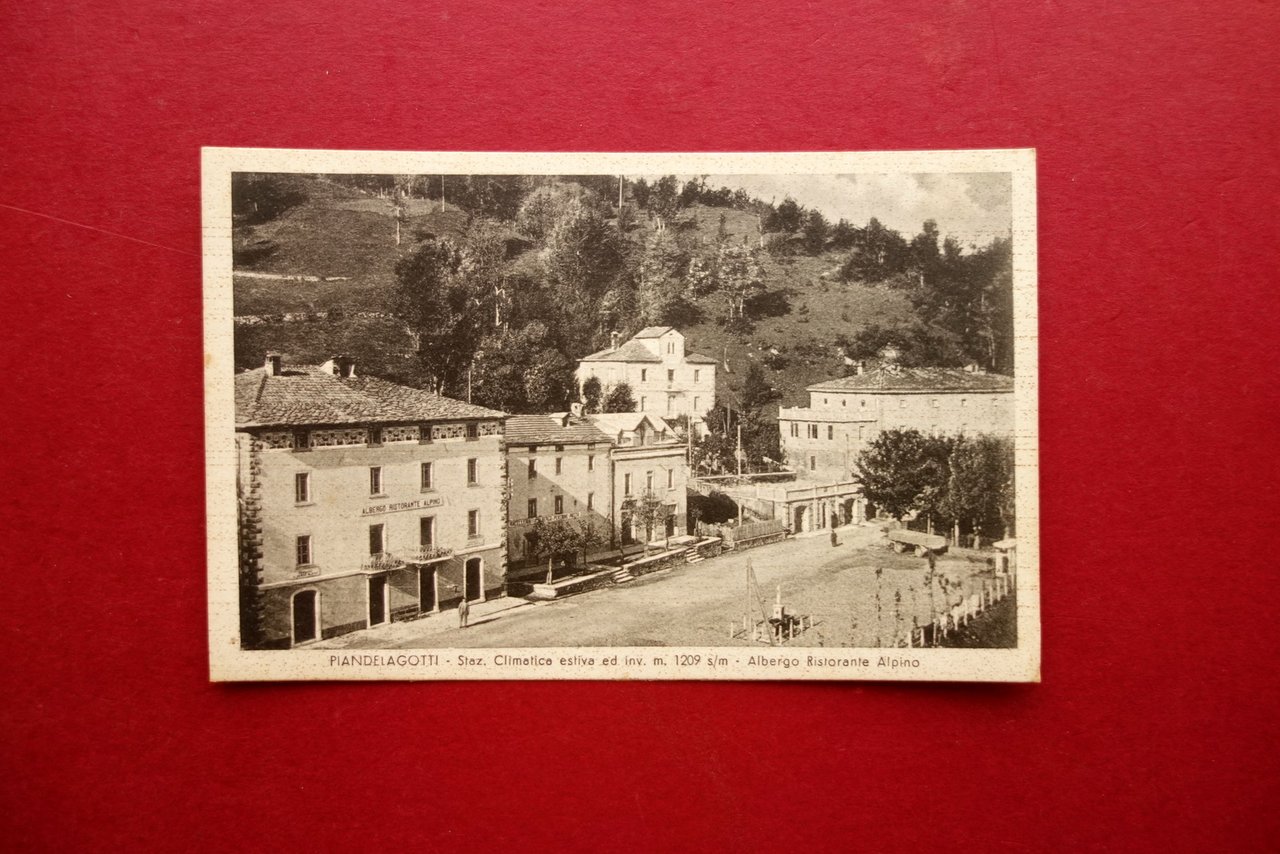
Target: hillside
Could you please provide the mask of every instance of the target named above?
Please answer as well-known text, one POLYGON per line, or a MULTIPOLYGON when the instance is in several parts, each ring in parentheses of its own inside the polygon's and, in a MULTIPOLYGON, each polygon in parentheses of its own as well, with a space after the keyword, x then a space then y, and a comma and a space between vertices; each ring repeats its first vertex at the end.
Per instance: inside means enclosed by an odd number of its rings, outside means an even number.
MULTIPOLYGON (((415 381, 410 337, 392 322, 373 316, 389 311, 396 262, 428 234, 455 236, 464 230, 468 212, 436 201, 410 200, 399 247, 395 240, 395 208, 391 200, 312 177, 288 176, 288 188, 303 200, 273 220, 235 228, 236 273, 318 277, 316 282, 237 275, 233 286, 236 316, 255 316, 253 325, 236 325, 236 358, 238 367, 257 366, 265 349, 280 349, 291 362, 317 361, 340 351, 349 352, 374 372, 407 381, 415 381), (333 312, 328 318, 283 323, 280 315, 333 312)), ((732 334, 722 327, 728 303, 717 293, 699 303, 700 321, 683 327, 691 350, 722 359, 720 396, 736 394, 751 361, 759 361, 788 406, 804 403, 804 386, 839 375, 843 365, 832 343, 838 334, 852 335, 867 324, 911 318, 911 306, 901 291, 838 281, 834 273, 844 258, 835 252, 817 256, 765 257, 764 274, 767 294, 750 333, 732 334)), ((755 214, 735 209, 697 205, 681 210, 668 227, 685 246, 710 245, 721 231, 732 242, 759 243, 759 222, 755 214)), ((629 238, 636 241, 654 226, 643 211, 629 238)), ((535 264, 532 251, 514 262, 525 269, 535 264)))

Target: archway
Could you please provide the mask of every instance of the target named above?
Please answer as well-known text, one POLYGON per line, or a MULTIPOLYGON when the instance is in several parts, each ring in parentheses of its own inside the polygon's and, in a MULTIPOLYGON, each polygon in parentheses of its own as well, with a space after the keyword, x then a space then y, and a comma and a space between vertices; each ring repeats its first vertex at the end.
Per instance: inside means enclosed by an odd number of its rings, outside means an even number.
POLYGON ((808 505, 799 505, 794 508, 793 525, 793 533, 797 534, 804 531, 807 517, 808 505))
POLYGON ((317 640, 319 626, 318 603, 318 593, 314 590, 305 590, 294 594, 292 601, 292 621, 293 645, 317 640))
POLYGON ((464 595, 467 600, 474 601, 483 598, 482 567, 483 562, 481 558, 475 557, 467 560, 464 569, 464 595))

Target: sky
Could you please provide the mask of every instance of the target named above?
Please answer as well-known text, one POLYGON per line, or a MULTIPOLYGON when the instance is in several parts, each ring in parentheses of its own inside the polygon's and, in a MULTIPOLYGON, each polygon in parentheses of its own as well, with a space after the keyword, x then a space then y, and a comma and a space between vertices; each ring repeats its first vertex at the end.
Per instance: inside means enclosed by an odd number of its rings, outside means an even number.
MULTIPOLYGON (((992 238, 1011 234, 1011 183, 1009 173, 938 173, 918 174, 882 174, 806 175, 752 175, 706 176, 707 186, 740 188, 762 200, 780 203, 788 196, 807 208, 819 210, 833 223, 842 217, 861 227, 872 217, 909 238, 918 233, 924 220, 935 219, 943 235, 953 235, 966 247, 971 244, 986 245, 992 238)), ((683 180, 694 176, 678 176, 683 180)))

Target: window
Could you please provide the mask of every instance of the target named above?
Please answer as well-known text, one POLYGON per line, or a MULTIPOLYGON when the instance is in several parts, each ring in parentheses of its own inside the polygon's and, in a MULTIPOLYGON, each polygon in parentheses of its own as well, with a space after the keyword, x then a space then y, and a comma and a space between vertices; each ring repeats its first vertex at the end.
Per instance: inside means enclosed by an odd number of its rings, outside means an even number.
POLYGON ((828 425, 827 432, 827 440, 834 440, 834 430, 833 425, 828 425))
POLYGON ((672 411, 674 398, 669 394, 666 401, 666 409, 668 413, 672 411))
POLYGON ((866 429, 861 424, 858 428, 858 439, 861 440, 864 438, 864 430, 866 429))
POLYGON ((674 354, 674 342, 668 342, 667 347, 667 354, 674 354))
POLYGON ((535 479, 537 474, 536 467, 536 460, 530 459, 527 464, 527 479, 535 479))
POLYGON ((667 371, 667 379, 668 383, 674 382, 675 378, 675 372, 672 368, 667 371))
POLYGON ((382 524, 369 525, 369 555, 377 555, 383 553, 385 544, 384 540, 385 526, 382 524))
POLYGON ((674 489, 674 470, 667 470, 667 489, 674 489))
POLYGON ((859 403, 861 408, 865 408, 867 404, 867 402, 865 398, 859 400, 859 403))
POLYGON ((474 485, 478 483, 478 460, 475 458, 469 458, 467 461, 467 481, 468 485, 474 485))
POLYGON ((798 429, 799 425, 795 422, 791 422, 790 427, 790 433, 791 437, 796 438, 798 437, 798 429))
POLYGON ((593 510, 594 506, 594 492, 588 492, 586 500, 586 508, 588 511, 593 510))
POLYGON ((646 491, 652 491, 654 479, 652 470, 651 471, 646 472, 646 491))
POLYGON ((695 414, 700 411, 700 398, 696 396, 693 399, 693 410, 695 414))
POLYGON ((382 429, 378 427, 373 427, 368 429, 368 444, 372 446, 378 446, 382 444, 382 429))
POLYGON ((808 427, 808 438, 817 440, 819 437, 819 424, 809 424, 808 427))
POLYGON ((632 492, 632 475, 628 473, 624 475, 624 495, 630 495, 632 492))
POLYGON ((293 432, 293 445, 295 450, 305 450, 309 448, 309 433, 305 430, 297 430, 293 432))
POLYGON ((433 464, 430 462, 423 462, 421 465, 421 490, 427 490, 433 489, 433 464))
POLYGON ((381 495, 383 490, 382 475, 382 467, 376 466, 369 469, 369 475, 370 495, 381 495))
POLYGON ((640 376, 641 382, 647 381, 647 369, 641 369, 640 376))
POLYGON ((311 535, 301 535, 296 538, 296 562, 298 566, 306 566, 312 563, 311 535))
POLYGON ((816 457, 810 454, 809 461, 809 468, 811 471, 816 469, 816 457))
POLYGON ((842 407, 847 407, 847 399, 842 397, 841 402, 842 407))
POLYGON ((643 395, 640 399, 640 411, 645 411, 647 408, 647 399, 643 395))
POLYGON ((419 433, 419 442, 422 444, 427 444, 432 442, 432 426, 428 423, 422 423, 418 425, 419 433))
POLYGON ((468 510, 468 538, 476 538, 480 537, 480 510, 468 510))
POLYGON ((594 471, 594 455, 588 455, 587 460, 587 471, 594 471))
POLYGON ((420 518, 420 534, 419 541, 421 546, 426 547, 434 546, 434 517, 428 516, 420 518))
POLYGON ((562 458, 558 456, 555 460, 555 474, 560 475, 562 472, 562 458))
POLYGON ((536 454, 538 450, 538 445, 529 445, 529 454, 536 454))
POLYGON ((470 421, 466 426, 466 440, 471 441, 478 440, 479 436, 479 424, 470 421))
POLYGON ((554 498, 554 511, 555 515, 562 515, 564 512, 564 501, 562 495, 556 495, 554 498))
POLYGON ((299 472, 295 474, 295 502, 300 504, 309 503, 311 500, 310 487, 310 473, 306 472, 299 472))
POLYGON ((530 498, 527 503, 527 518, 534 519, 538 517, 537 502, 537 498, 530 498))
POLYGON ((696 369, 695 368, 693 376, 693 381, 696 383, 700 382, 700 370, 696 369))
POLYGON ((829 401, 827 397, 826 399, 824 396, 823 402, 824 406, 828 405, 829 401))

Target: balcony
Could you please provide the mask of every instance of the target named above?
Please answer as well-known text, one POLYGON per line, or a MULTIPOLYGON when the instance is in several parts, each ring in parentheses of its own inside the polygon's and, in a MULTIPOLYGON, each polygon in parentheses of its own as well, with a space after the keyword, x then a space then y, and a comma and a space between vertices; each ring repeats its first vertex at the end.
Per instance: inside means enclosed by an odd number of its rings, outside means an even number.
POLYGON ((401 569, 406 566, 406 561, 385 551, 375 554, 371 554, 361 566, 361 571, 367 573, 373 573, 391 571, 401 569))
POLYGON ((446 547, 433 545, 422 545, 402 557, 405 564, 420 566, 443 561, 449 559, 453 553, 452 549, 446 547))

